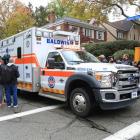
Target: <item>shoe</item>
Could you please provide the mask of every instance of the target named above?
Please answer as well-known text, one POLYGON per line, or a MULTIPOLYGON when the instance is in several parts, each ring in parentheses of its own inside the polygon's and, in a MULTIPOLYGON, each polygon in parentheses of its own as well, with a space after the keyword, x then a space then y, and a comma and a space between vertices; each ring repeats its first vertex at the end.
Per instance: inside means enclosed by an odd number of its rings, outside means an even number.
POLYGON ((10 105, 11 106, 6 106, 9 108, 13 107, 10 105))
POLYGON ((19 107, 17 106, 19 105, 16 105, 12 107, 16 108, 19 107))

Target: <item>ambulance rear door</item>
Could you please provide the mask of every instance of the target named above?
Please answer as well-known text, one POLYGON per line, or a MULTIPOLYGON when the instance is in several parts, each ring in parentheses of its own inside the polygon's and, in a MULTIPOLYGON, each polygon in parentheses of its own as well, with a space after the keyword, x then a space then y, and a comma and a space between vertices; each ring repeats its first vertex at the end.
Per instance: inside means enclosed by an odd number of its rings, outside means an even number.
POLYGON ((32 71, 33 57, 34 57, 32 53, 32 30, 28 30, 24 35, 24 40, 23 55, 23 69, 24 85, 24 89, 31 91, 32 91, 32 71))

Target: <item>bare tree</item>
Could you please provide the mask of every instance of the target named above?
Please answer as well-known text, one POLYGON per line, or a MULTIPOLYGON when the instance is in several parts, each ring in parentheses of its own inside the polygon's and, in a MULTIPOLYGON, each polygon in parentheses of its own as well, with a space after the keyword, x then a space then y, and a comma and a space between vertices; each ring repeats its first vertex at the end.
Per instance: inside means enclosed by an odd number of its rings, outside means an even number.
MULTIPOLYGON (((102 12, 109 13, 110 11, 115 9, 115 12, 118 12, 122 15, 127 18, 129 18, 129 17, 125 12, 124 7, 128 6, 127 7, 134 5, 132 6, 135 6, 137 11, 140 11, 140 0, 89 0, 87 1, 91 3, 91 5, 94 4, 94 5, 97 4, 101 6, 102 8, 102 12), (117 11, 116 9, 117 7, 117 11)), ((139 26, 140 26, 140 25, 139 21, 133 20, 130 21, 139 26)))
POLYGON ((10 16, 13 10, 14 11, 18 6, 22 5, 21 2, 20 2, 17 0, 2 0, 0 3, 0 26, 3 27, 4 26, 6 21, 10 16))

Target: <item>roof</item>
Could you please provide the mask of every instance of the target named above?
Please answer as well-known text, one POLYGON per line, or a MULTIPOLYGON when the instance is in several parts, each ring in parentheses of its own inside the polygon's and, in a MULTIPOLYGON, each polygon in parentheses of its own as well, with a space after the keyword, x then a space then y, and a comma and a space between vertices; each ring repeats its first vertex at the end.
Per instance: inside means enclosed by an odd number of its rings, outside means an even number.
POLYGON ((57 19, 54 23, 50 23, 44 26, 43 28, 48 27, 46 28, 50 27, 64 23, 67 23, 65 22, 72 24, 72 25, 76 25, 82 27, 89 28, 90 29, 101 30, 105 31, 105 29, 104 28, 96 27, 92 27, 94 26, 90 24, 80 20, 80 19, 73 18, 69 17, 63 17, 65 18, 57 19))
POLYGON ((119 30, 125 31, 129 31, 133 25, 135 23, 131 23, 133 22, 127 20, 127 19, 123 20, 122 20, 114 22, 108 22, 108 24, 115 28, 119 30))

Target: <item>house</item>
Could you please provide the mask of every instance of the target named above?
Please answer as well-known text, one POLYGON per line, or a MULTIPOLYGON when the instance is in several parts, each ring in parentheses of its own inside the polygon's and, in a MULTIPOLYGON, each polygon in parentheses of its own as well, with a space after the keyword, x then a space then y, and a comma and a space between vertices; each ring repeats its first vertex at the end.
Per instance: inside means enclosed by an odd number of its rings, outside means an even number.
POLYGON ((57 19, 54 23, 50 23, 42 27, 43 28, 55 30, 60 30, 74 32, 80 35, 81 41, 81 43, 98 42, 103 42, 107 40, 107 33, 105 29, 101 27, 95 27, 92 25, 86 22, 84 22, 78 19, 67 17, 65 17, 61 19, 57 19))
POLYGON ((101 24, 101 27, 104 27, 107 31, 107 41, 123 40, 133 40, 140 41, 140 26, 136 25, 131 21, 129 21, 126 19, 124 20, 122 20, 114 22, 110 22, 101 24))

